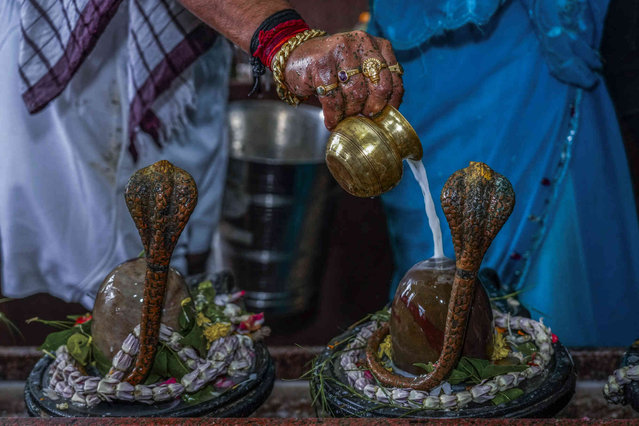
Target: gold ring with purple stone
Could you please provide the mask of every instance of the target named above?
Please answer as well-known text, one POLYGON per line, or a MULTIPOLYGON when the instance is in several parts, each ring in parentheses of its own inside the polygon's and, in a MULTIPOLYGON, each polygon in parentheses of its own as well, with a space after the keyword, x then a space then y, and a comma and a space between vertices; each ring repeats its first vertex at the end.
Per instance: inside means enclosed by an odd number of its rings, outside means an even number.
POLYGON ((400 76, 403 75, 404 71, 402 66, 398 63, 388 66, 389 71, 392 72, 398 73, 400 76))
POLYGON ((362 70, 362 74, 366 77, 370 79, 373 84, 377 84, 380 80, 379 73, 381 69, 387 67, 387 65, 383 63, 378 59, 374 58, 367 58, 362 64, 361 68, 362 70))
POLYGON ((359 67, 347 70, 340 70, 338 73, 338 79, 340 83, 344 84, 348 82, 351 76, 355 75, 362 72, 360 67, 359 67))
POLYGON ((338 87, 339 83, 333 83, 328 85, 318 86, 316 89, 316 93, 318 96, 322 96, 326 95, 338 87))

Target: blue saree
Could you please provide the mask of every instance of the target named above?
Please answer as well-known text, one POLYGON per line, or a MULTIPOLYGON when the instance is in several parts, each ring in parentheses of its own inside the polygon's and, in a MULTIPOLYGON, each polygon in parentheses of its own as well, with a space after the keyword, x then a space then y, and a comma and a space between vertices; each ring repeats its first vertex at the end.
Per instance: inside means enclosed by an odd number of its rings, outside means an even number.
MULTIPOLYGON (((405 97, 400 110, 418 131, 424 148, 424 162, 435 198, 450 174, 474 161, 483 161, 512 182, 517 198, 515 210, 484 258, 483 266, 496 269, 507 289, 521 290, 519 298, 537 318, 541 316, 566 345, 625 346, 639 334, 639 229, 626 157, 614 110, 598 70, 600 63, 596 48, 600 40, 607 1, 563 0, 452 0, 408 1, 372 0, 370 32, 389 39, 404 70, 405 97)), ((396 270, 391 295, 401 276, 414 264, 433 255, 432 240, 419 187, 406 166, 404 178, 397 187, 382 196, 387 217, 396 270)), ((446 256, 455 257, 444 215, 438 205, 446 256)))

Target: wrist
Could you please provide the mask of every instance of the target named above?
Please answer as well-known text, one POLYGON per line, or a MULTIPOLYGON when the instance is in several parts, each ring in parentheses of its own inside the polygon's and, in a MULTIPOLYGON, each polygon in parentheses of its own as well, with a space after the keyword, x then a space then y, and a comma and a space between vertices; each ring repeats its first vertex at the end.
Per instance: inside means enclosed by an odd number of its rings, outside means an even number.
POLYGON ((249 96, 259 90, 259 78, 265 73, 265 67, 271 68, 271 64, 273 57, 279 50, 284 43, 292 37, 310 28, 294 9, 285 9, 274 13, 265 19, 254 32, 251 39, 249 53, 252 55, 251 62, 254 80, 254 84, 249 96))
POLYGON ((284 43, 296 35, 309 29, 309 27, 306 23, 298 14, 292 11, 281 11, 286 13, 282 13, 274 19, 269 19, 266 23, 267 29, 258 29, 254 35, 251 44, 251 52, 252 56, 259 59, 264 65, 270 69, 273 57, 277 53, 284 43), (255 49, 252 48, 256 45, 255 49))
POLYGON ((298 96, 290 90, 285 81, 285 75, 286 65, 289 57, 296 48, 307 41, 314 38, 325 36, 326 32, 321 30, 313 29, 308 29, 288 39, 279 49, 272 59, 271 67, 274 80, 276 84, 276 90, 279 98, 291 105, 296 105, 303 101, 298 96))

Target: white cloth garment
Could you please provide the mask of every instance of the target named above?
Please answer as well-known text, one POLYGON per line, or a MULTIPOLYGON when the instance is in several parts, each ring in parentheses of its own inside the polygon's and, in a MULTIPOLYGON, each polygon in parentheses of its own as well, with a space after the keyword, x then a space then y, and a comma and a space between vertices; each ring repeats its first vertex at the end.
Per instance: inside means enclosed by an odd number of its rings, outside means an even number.
POLYGON ((200 253, 209 249, 219 217, 227 154, 226 127, 226 104, 231 51, 228 43, 220 36, 213 48, 191 67, 197 95, 194 110, 189 110, 183 128, 171 134, 161 150, 144 133, 138 137, 139 159, 135 164, 128 150, 128 123, 126 35, 127 21, 126 8, 121 9, 109 24, 96 46, 63 92, 42 111, 34 115, 29 114, 20 95, 20 79, 17 66, 20 38, 19 1, 0 0, 0 183, 0 241, 3 294, 10 297, 23 297, 44 291, 67 301, 77 301, 90 309, 99 285, 108 272, 121 262, 137 256, 142 249, 140 239, 124 202, 124 187, 134 171, 163 158, 192 174, 199 188, 199 202, 174 252, 173 264, 184 271, 186 253, 200 253))

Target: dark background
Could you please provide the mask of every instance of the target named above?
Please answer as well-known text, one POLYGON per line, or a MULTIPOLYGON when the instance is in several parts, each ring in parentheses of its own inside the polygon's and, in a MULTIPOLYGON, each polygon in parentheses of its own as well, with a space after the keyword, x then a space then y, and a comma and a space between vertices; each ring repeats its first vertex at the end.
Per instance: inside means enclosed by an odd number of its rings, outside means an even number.
MULTIPOLYGON (((366 314, 381 308, 388 300, 388 287, 392 271, 392 262, 384 215, 378 199, 359 199, 340 192, 331 229, 329 254, 316 309, 312 316, 280 324, 272 324, 273 334, 267 342, 272 345, 291 344, 322 345, 346 327, 366 314)), ((604 61, 604 75, 617 109, 618 116, 623 133, 634 182, 635 194, 639 194, 639 0, 613 0, 609 8, 601 50, 604 61)), ((40 324, 25 324, 26 319, 36 316, 47 319, 63 319, 66 315, 86 313, 86 309, 79 304, 67 303, 46 294, 39 294, 22 299, 13 300, 0 304, 0 313, 13 321, 23 333, 24 339, 11 337, 5 326, 0 323, 0 345, 40 345, 51 329, 40 324)), ((337 0, 324 0, 318 8, 318 2, 308 0, 292 0, 293 5, 313 28, 322 28, 331 33, 353 29, 357 24, 360 13, 368 8, 368 0, 352 0, 348 2, 337 0)), ((248 92, 246 84, 236 82, 231 91, 231 98, 244 98, 248 92)), ((272 97, 273 93, 265 93, 262 97, 272 97)), ((629 342, 635 336, 628 336, 629 342)))

